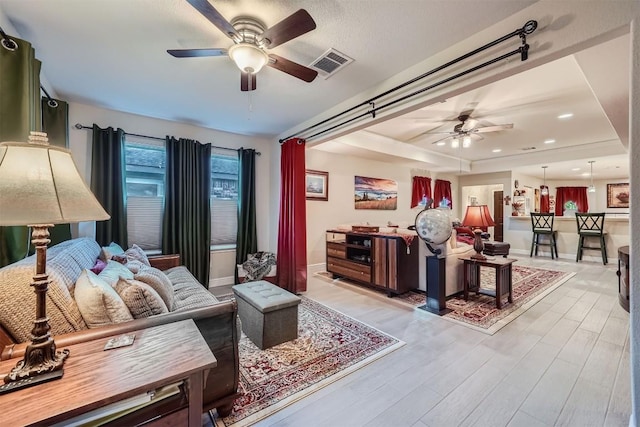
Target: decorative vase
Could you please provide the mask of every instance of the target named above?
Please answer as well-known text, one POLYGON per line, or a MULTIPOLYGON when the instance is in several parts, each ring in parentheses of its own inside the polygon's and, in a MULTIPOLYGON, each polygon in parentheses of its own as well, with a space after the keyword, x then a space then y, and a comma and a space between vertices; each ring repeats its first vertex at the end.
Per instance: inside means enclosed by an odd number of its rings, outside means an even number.
POLYGON ((563 216, 570 217, 575 217, 575 213, 578 211, 575 209, 565 209, 563 212, 563 216))

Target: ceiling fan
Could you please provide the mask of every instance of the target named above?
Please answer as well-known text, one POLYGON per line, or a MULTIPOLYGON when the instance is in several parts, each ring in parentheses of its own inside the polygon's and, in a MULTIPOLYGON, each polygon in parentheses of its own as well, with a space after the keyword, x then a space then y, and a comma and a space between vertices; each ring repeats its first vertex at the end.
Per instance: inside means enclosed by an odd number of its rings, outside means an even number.
POLYGON ((226 35, 233 40, 234 44, 229 48, 179 49, 171 49, 166 51, 171 55, 178 58, 191 57, 222 56, 229 56, 241 70, 241 91, 251 91, 256 89, 256 74, 266 65, 308 82, 313 81, 318 73, 314 70, 274 54, 266 53, 266 48, 273 48, 287 42, 316 28, 315 22, 306 10, 301 9, 269 28, 256 19, 248 17, 240 17, 229 22, 206 0, 186 0, 190 4, 226 35))
POLYGON ((432 134, 447 134, 447 136, 431 143, 433 144, 444 145, 444 141, 451 138, 451 144, 452 148, 458 148, 462 140, 462 147, 466 148, 470 146, 472 140, 471 136, 476 136, 481 139, 485 139, 479 134, 483 133, 494 132, 511 129, 515 126, 511 123, 507 124, 484 126, 479 126, 479 120, 470 117, 471 112, 467 111, 460 114, 456 119, 461 122, 455 125, 452 132, 435 132, 429 131, 423 132, 411 138, 409 142, 413 141, 425 135, 432 134))

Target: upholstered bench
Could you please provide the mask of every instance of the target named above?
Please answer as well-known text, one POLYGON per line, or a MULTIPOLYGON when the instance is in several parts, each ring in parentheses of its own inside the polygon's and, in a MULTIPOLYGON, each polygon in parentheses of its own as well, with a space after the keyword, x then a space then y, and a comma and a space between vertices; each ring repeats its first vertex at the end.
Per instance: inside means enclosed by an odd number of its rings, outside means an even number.
POLYGON ((484 241, 484 249, 483 253, 486 255, 496 256, 497 255, 501 255, 505 257, 509 256, 510 244, 506 242, 490 241, 484 241))
POLYGON ((264 349, 298 338, 298 305, 301 299, 295 295, 266 281, 262 280, 236 285, 232 287, 238 306, 238 312, 242 325, 242 329, 249 339, 260 349, 264 349))

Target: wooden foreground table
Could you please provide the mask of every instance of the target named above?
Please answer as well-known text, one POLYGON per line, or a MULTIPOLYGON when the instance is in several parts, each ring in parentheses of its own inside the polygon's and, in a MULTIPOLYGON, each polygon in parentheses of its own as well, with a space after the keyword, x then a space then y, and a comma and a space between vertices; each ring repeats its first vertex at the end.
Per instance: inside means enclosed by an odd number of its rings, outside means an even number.
MULTIPOLYGON (((188 426, 201 426, 202 406, 202 393, 204 373, 217 365, 217 361, 191 319, 132 332, 135 337, 134 345, 103 351, 109 337, 69 346, 70 354, 64 366, 64 378, 0 395, 0 423, 3 427, 35 425, 48 425, 61 422, 95 409, 183 380, 187 381, 189 406, 188 411, 188 426)), ((19 359, 0 362, 0 379, 6 375, 19 359)))

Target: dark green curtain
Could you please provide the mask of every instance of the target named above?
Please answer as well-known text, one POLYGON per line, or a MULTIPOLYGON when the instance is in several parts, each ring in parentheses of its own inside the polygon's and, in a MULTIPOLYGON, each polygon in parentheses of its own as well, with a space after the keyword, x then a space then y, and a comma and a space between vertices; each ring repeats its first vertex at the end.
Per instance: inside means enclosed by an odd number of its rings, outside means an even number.
MULTIPOLYGON (((238 163, 239 167, 238 178, 238 207, 236 253, 236 264, 241 264, 246 261, 248 254, 257 252, 256 210, 255 191, 255 166, 256 152, 252 149, 241 149, 238 150, 238 163)), ((238 283, 237 269, 235 269, 235 281, 238 283)))
MULTIPOLYGON (((30 131, 41 131, 40 94, 40 74, 41 62, 35 58, 35 51, 29 42, 13 37, 9 37, 0 44, 0 141, 12 141, 27 142, 30 131)), ((0 267, 14 262, 23 258, 27 255, 29 246, 29 232, 27 227, 0 227, 0 267)))
POLYGON ((127 236, 126 191, 125 174, 126 166, 124 150, 125 131, 119 128, 115 130, 111 127, 104 129, 100 128, 93 123, 92 138, 91 189, 99 202, 110 216, 110 220, 96 222, 96 240, 102 246, 106 246, 113 241, 126 249, 128 242, 127 236))
POLYGON ((162 249, 165 254, 180 253, 182 262, 203 286, 208 288, 209 280, 211 219, 210 214, 211 160, 211 146, 191 140, 166 136, 166 159, 165 202, 162 232, 162 249))
MULTIPOLYGON (((68 131, 69 127, 68 120, 68 103, 60 100, 43 97, 41 99, 42 125, 42 131, 47 133, 50 145, 68 148, 68 131)), ((50 246, 71 239, 71 228, 69 224, 58 224, 49 229, 50 235, 50 246)), ((29 252, 34 254, 34 248, 32 245, 29 252)))

